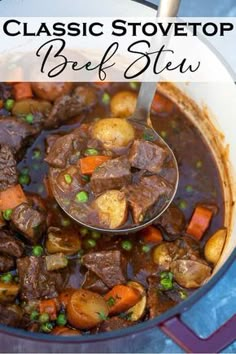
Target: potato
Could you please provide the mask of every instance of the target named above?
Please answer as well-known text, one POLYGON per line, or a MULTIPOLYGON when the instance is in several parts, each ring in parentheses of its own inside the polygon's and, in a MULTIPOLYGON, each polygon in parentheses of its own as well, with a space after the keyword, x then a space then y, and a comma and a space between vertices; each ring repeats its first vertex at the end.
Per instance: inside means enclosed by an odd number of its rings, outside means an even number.
POLYGON ((80 329, 88 329, 92 328, 96 326, 104 320, 108 315, 109 311, 108 306, 104 298, 96 293, 83 289, 79 289, 73 293, 69 300, 67 308, 67 314, 68 322, 74 327, 80 329))
POLYGON ((204 254, 207 261, 215 265, 216 265, 222 253, 226 238, 227 232, 227 230, 225 229, 220 229, 215 233, 213 234, 207 242, 204 249, 204 254))
POLYGON ((117 228, 123 224, 124 224, 127 218, 127 201, 124 193, 117 190, 111 190, 104 193, 97 198, 94 202, 95 209, 98 211, 99 218, 101 224, 108 228, 113 229, 117 228))
POLYGON ((45 257, 46 267, 47 271, 52 271, 61 269, 67 267, 68 263, 68 259, 66 257, 63 253, 55 253, 57 254, 50 255, 45 257))
POLYGON ((67 82, 34 82, 36 83, 32 83, 32 87, 33 91, 37 97, 43 99, 48 100, 53 102, 59 97, 66 94, 70 93, 73 87, 73 83, 67 82))
POLYGON ((76 336, 81 335, 81 332, 78 330, 77 330, 63 326, 56 326, 56 328, 55 326, 50 334, 58 336, 76 336))
POLYGON ((21 101, 16 101, 14 105, 12 110, 12 114, 16 116, 21 115, 25 115, 31 113, 33 114, 38 113, 46 114, 51 111, 52 107, 51 103, 47 101, 42 100, 42 101, 34 99, 28 98, 30 99, 19 100, 21 101))
POLYGON ((202 286, 206 280, 210 277, 211 273, 211 268, 210 266, 199 261, 181 259, 179 260, 173 261, 171 264, 171 269, 170 269, 173 274, 175 281, 181 286, 187 288, 196 288, 202 286))
POLYGON ((127 314, 130 314, 130 317, 129 317, 131 321, 137 321, 141 319, 144 316, 146 307, 147 300, 146 296, 146 292, 144 288, 140 283, 132 281, 129 281, 127 285, 134 288, 138 290, 142 296, 141 300, 127 311, 127 314))
POLYGON ((52 254, 61 252, 62 253, 66 255, 72 255, 76 253, 80 250, 81 246, 81 242, 79 237, 77 233, 69 230, 62 230, 58 228, 52 227, 49 230, 46 242, 46 248, 48 253, 52 254))
POLYGON ((60 293, 58 298, 60 305, 62 305, 65 309, 68 305, 68 303, 70 298, 75 291, 77 291, 77 289, 73 288, 67 288, 65 289, 60 293))
POLYGON ((162 243, 154 248, 152 256, 153 258, 153 262, 161 267, 162 269, 169 270, 171 261, 172 261, 172 258, 170 254, 167 246, 166 243, 162 243))
POLYGON ((94 138, 102 142, 106 149, 116 149, 124 147, 128 145, 133 141, 135 136, 135 132, 133 126, 126 120, 119 118, 105 118, 107 119, 102 119, 95 122, 92 128, 92 134, 94 138))
POLYGON ((17 284, 12 283, 8 283, 0 282, 0 303, 5 303, 14 301, 20 289, 20 286, 17 284))
POLYGON ((111 108, 112 116, 122 118, 127 118, 131 116, 134 112, 136 107, 137 97, 137 96, 134 92, 128 91, 121 91, 114 95, 111 100, 111 108))

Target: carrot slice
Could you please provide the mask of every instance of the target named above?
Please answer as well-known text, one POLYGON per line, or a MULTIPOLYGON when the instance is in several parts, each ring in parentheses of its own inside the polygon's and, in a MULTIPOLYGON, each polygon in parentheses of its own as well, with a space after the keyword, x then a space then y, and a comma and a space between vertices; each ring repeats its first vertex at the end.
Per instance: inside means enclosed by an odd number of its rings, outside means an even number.
POLYGON ((197 206, 195 209, 189 224, 186 231, 189 234, 193 236, 199 240, 202 238, 210 223, 213 215, 213 211, 209 209, 202 206, 197 206))
POLYGON ((56 298, 52 298, 52 299, 41 300, 39 304, 39 308, 40 314, 47 313, 50 317, 51 320, 55 320, 57 318, 58 302, 56 298))
POLYGON ((104 299, 108 302, 109 308, 109 314, 113 315, 114 314, 118 314, 126 311, 133 306, 139 301, 141 297, 141 292, 136 289, 129 286, 121 285, 115 285, 104 297, 104 299))
POLYGON ((9 187, 7 190, 3 191, 0 192, 0 210, 4 211, 5 210, 9 209, 13 209, 17 207, 19 205, 25 202, 27 202, 27 199, 23 190, 20 184, 17 184, 17 185, 9 187))
POLYGON ((163 241, 163 237, 160 230, 156 228, 153 226, 149 226, 144 229, 143 229, 141 233, 143 241, 146 243, 152 243, 157 244, 163 241))
POLYGON ((26 82, 21 82, 23 83, 18 83, 14 85, 14 96, 16 101, 24 99, 33 97, 32 89, 31 88, 31 84, 26 82))
POLYGON ((152 110, 153 110, 158 113, 165 113, 169 114, 173 111, 174 107, 174 106, 173 102, 164 96, 156 92, 156 93, 153 100, 152 106, 152 110))
POLYGON ((85 175, 91 175, 97 167, 98 167, 105 162, 111 159, 111 157, 109 156, 89 156, 79 160, 80 168, 81 173, 85 175))

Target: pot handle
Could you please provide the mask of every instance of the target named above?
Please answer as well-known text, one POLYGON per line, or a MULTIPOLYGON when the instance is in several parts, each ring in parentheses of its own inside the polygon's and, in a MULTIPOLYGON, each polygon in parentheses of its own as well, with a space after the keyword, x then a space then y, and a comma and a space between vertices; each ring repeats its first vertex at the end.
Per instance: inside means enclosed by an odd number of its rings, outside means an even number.
POLYGON ((236 340, 236 314, 232 317, 226 322, 216 331, 207 338, 202 338, 198 337, 196 333, 185 324, 182 320, 180 314, 166 321, 159 325, 160 329, 188 353, 218 353, 226 347, 236 340))

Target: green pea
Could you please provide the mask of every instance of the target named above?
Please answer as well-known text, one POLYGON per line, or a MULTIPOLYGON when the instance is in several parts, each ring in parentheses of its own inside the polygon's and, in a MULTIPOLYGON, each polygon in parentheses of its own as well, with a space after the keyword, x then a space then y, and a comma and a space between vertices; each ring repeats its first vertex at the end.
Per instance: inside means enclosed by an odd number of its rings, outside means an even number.
POLYGON ((39 312, 35 310, 33 311, 32 312, 30 316, 30 319, 33 321, 37 320, 39 317, 39 312))
POLYGON ((161 131, 160 134, 163 139, 165 139, 167 136, 167 132, 165 131, 161 131))
POLYGON ((37 245, 33 247, 32 254, 37 257, 40 257, 43 253, 43 247, 39 245, 37 245))
POLYGON ((76 201, 80 203, 85 203, 87 202, 89 198, 88 197, 88 193, 86 191, 82 191, 76 194, 76 201))
POLYGON ((200 160, 199 159, 196 163, 196 168, 198 169, 202 168, 203 164, 204 163, 200 160))
POLYGON ((85 150, 85 155, 91 156, 95 156, 98 155, 99 152, 97 152, 99 151, 93 148, 89 148, 85 150))
POLYGON ((89 234, 89 230, 85 227, 81 227, 80 230, 80 235, 83 237, 89 234))
POLYGON ((25 117, 25 121, 30 124, 33 124, 34 119, 34 115, 31 113, 27 114, 25 117))
POLYGON ((173 283, 171 279, 161 279, 160 283, 162 286, 164 290, 171 290, 173 287, 173 283))
POLYGON ((191 185, 187 185, 185 188, 186 192, 190 193, 193 192, 193 187, 191 185))
POLYGON ((64 217, 61 221, 61 225, 64 227, 66 227, 70 225, 71 223, 72 222, 68 219, 64 219, 64 217))
POLYGON ((110 99, 110 95, 109 94, 105 92, 106 93, 103 93, 102 99, 102 103, 107 105, 108 103, 109 105, 110 99))
POLYGON ((173 280, 173 273, 172 272, 164 271, 160 273, 161 280, 162 279, 167 279, 165 278, 173 280))
POLYGON ((129 251, 133 248, 133 246, 131 242, 132 241, 127 240, 123 240, 125 241, 122 241, 121 245, 124 250, 129 251))
POLYGON ((69 185, 70 184, 71 184, 73 180, 70 174, 65 174, 64 177, 65 182, 69 185))
POLYGON ((51 332, 53 328, 53 324, 49 322, 42 324, 40 328, 42 332, 49 333, 51 332))
POLYGON ((39 317, 39 322, 43 324, 43 323, 47 323, 49 321, 50 317, 48 313, 42 313, 39 317))
POLYGON ((165 271, 160 274, 160 275, 161 278, 160 283, 164 291, 165 290, 171 290, 173 287, 173 273, 165 271))
POLYGON ((91 232, 91 237, 96 240, 101 238, 101 233, 97 232, 99 231, 94 230, 92 231, 91 232))
POLYGON ((96 245, 96 240, 92 239, 87 239, 86 241, 85 239, 85 244, 86 248, 94 248, 96 245))
POLYGON ((151 247, 147 245, 143 245, 142 247, 142 251, 145 253, 148 253, 150 251, 151 247))
POLYGON ((31 180, 29 175, 26 174, 24 175, 21 174, 18 179, 19 183, 22 185, 29 185, 31 180))
POLYGON ((138 82, 130 82, 129 85, 133 90, 137 90, 139 86, 138 82))
POLYGON ((40 150, 38 149, 34 150, 33 153, 32 158, 37 160, 41 159, 41 157, 42 155, 40 150))
POLYGON ((60 313, 57 318, 56 322, 58 326, 65 326, 67 322, 67 319, 65 314, 64 313, 60 313))
POLYGON ((7 221, 8 221, 12 218, 11 217, 13 210, 11 209, 6 209, 3 213, 3 218, 7 221))
POLYGON ((13 279, 13 277, 11 273, 7 273, 2 275, 1 276, 1 281, 5 283, 8 283, 12 281, 13 279))
POLYGON ((5 102, 4 106, 6 110, 11 111, 14 105, 15 101, 12 99, 7 99, 5 102))
POLYGON ((178 204, 180 209, 184 211, 185 210, 187 209, 187 202, 184 200, 183 200, 178 203, 180 204, 178 204))

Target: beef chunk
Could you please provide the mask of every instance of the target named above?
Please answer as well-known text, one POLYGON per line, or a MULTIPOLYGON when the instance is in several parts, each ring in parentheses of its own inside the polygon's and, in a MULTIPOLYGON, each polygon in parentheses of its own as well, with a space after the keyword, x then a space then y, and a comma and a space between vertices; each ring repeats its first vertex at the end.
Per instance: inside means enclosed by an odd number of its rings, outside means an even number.
POLYGON ((91 180, 91 187, 94 193, 98 194, 103 192, 107 190, 115 189, 119 189, 125 186, 131 182, 130 164, 127 158, 117 158, 108 161, 102 164, 102 166, 93 173, 91 180))
POLYGON ((18 118, 19 119, 12 117, 5 118, 7 117, 0 117, 0 143, 1 145, 6 144, 11 148, 14 153, 17 153, 28 144, 30 138, 36 134, 37 132, 38 131, 29 124, 18 118))
POLYGON ((153 173, 158 173, 162 168, 164 161, 168 155, 168 151, 161 146, 159 146, 151 142, 142 140, 135 140, 130 150, 129 155, 129 159, 132 166, 136 168, 146 170, 153 173))
POLYGON ((14 269, 15 265, 14 259, 11 257, 4 255, 0 255, 0 272, 8 272, 10 270, 14 269))
POLYGON ((109 289, 103 282, 100 278, 98 278, 96 274, 90 271, 87 271, 84 282, 83 282, 82 286, 84 289, 92 291, 100 294, 103 295, 109 291, 109 289))
POLYGON ((147 306, 149 310, 149 318, 152 319, 158 316, 166 311, 172 307, 176 305, 176 302, 169 298, 166 293, 161 290, 160 287, 160 277, 156 276, 150 276, 148 279, 148 283, 147 302, 147 306))
POLYGON ((46 127, 53 127, 57 126, 71 118, 77 115, 91 107, 97 102, 97 99, 95 91, 92 87, 86 86, 78 86, 72 95, 65 95, 58 98, 55 102, 52 110, 46 122, 45 121, 46 127))
MULTIPOLYGON (((0 145, 0 191, 1 191, 5 190, 11 186, 16 184, 17 182, 16 159, 15 161, 15 159, 11 149, 8 145, 0 145)), ((1 132, 0 135, 1 137, 1 132)))
POLYGON ((46 140, 45 138, 46 148, 46 154, 50 154, 49 153, 52 147, 55 143, 57 139, 59 139, 61 136, 58 134, 55 134, 47 136, 46 140))
POLYGON ((52 271, 47 271, 44 257, 32 257, 27 257, 21 258, 17 260, 17 266, 20 284, 20 296, 22 300, 27 300, 45 298, 52 298, 58 296, 58 292, 62 291, 64 283, 62 274, 60 272, 52 271))
POLYGON ((163 227, 166 232, 169 236, 169 239, 172 240, 176 237, 180 236, 180 235, 184 230, 186 224, 184 215, 182 211, 177 207, 173 205, 171 205, 161 216, 154 224, 159 225, 163 227))
POLYGON ((65 168, 67 160, 71 153, 73 148, 73 144, 74 136, 73 134, 67 134, 67 135, 59 137, 54 143, 51 147, 48 155, 44 161, 48 162, 51 166, 61 168, 65 168))
POLYGON ((86 145, 86 141, 85 137, 82 132, 78 129, 73 132, 73 133, 62 136, 57 139, 51 147, 47 156, 45 160, 50 165, 56 168, 65 168, 67 165, 68 158, 70 158, 70 163, 75 163, 80 156, 80 152, 86 145))
POLYGON ((44 213, 35 209, 31 205, 24 203, 14 209, 11 218, 11 225, 20 233, 32 244, 36 244, 39 240, 45 230, 46 224, 46 217, 44 213))
POLYGON ((136 322, 126 320, 117 316, 116 316, 106 320, 101 323, 97 330, 98 333, 103 332, 108 332, 120 329, 129 327, 136 324, 136 322))
POLYGON ((18 258, 22 256, 24 252, 24 243, 14 237, 10 232, 0 231, 0 253, 2 253, 6 255, 18 258))
POLYGON ((130 185, 122 189, 124 192, 132 210, 132 212, 134 223, 138 224, 144 220, 147 213, 152 207, 159 199, 161 197, 165 195, 168 197, 172 189, 166 180, 159 176, 151 176, 147 177, 142 177, 140 183, 130 185))
POLYGON ((6 100, 12 96, 12 86, 9 85, 4 83, 0 83, 0 100, 6 101, 4 100, 6 100))
POLYGON ((85 266, 99 277, 107 287, 111 288, 118 284, 126 283, 126 278, 125 273, 126 267, 126 263, 124 258, 119 250, 109 250, 111 251, 92 252, 87 254, 83 256, 82 261, 85 266))
POLYGON ((0 324, 13 327, 18 327, 21 325, 22 315, 23 317, 22 311, 20 307, 16 305, 6 305, 0 304, 0 324))

